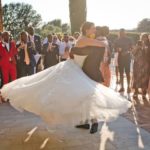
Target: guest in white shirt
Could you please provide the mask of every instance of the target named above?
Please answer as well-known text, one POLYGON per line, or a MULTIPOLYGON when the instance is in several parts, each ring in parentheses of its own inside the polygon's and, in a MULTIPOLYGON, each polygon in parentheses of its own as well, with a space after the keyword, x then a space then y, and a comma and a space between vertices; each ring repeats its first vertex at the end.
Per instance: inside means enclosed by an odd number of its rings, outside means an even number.
POLYGON ((69 59, 69 52, 72 47, 72 44, 69 40, 69 35, 68 34, 64 34, 62 42, 60 44, 59 49, 60 61, 65 61, 68 57, 69 59))

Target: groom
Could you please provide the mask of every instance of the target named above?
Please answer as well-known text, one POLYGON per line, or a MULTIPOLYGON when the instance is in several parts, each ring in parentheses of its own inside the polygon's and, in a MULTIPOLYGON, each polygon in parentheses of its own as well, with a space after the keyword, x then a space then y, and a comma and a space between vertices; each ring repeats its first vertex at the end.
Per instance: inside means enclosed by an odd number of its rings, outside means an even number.
MULTIPOLYGON (((100 83, 103 82, 103 78, 101 73, 100 70, 100 64, 103 59, 104 51, 105 51, 105 47, 88 46, 84 46, 86 47, 74 47, 71 49, 70 56, 73 60, 74 56, 74 54, 77 55, 83 56, 87 56, 83 64, 83 65, 82 69, 85 74, 90 78, 95 81, 100 83)), ((90 125, 89 125, 88 121, 85 121, 85 123, 80 125, 78 125, 75 127, 80 128, 89 129, 91 134, 95 133, 96 131, 97 133, 98 125, 97 120, 93 119, 92 122, 92 124, 91 129, 90 129, 90 125)))

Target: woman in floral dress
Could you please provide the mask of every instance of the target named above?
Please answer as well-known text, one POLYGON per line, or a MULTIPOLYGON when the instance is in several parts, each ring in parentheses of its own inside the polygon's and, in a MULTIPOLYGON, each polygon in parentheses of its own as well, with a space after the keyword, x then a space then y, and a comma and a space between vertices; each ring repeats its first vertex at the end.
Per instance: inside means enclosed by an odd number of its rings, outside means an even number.
POLYGON ((145 99, 146 99, 146 93, 148 88, 148 84, 150 75, 150 65, 149 61, 150 57, 150 43, 148 38, 148 34, 144 33, 142 33, 140 39, 137 43, 134 50, 133 51, 134 60, 133 71, 133 87, 135 90, 133 97, 136 98, 137 98, 138 90, 140 87, 142 90, 142 98, 145 99))

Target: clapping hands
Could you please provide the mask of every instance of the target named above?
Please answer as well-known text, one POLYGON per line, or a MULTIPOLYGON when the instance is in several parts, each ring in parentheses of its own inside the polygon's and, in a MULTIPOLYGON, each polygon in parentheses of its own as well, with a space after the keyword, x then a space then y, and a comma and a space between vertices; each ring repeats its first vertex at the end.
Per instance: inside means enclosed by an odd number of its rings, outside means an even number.
POLYGON ((19 47, 17 48, 21 49, 23 49, 28 45, 26 43, 21 42, 19 47))

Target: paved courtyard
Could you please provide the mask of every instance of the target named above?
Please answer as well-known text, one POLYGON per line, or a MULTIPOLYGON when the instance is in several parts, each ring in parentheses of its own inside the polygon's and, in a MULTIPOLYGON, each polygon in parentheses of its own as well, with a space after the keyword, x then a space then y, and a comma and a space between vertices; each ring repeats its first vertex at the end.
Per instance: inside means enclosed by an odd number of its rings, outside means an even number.
MULTIPOLYGON (((129 95, 126 94, 122 96, 125 96, 129 98, 133 101, 133 107, 124 115, 119 117, 116 121, 109 123, 101 123, 99 127, 99 132, 93 135, 89 134, 89 131, 75 128, 69 124, 64 126, 60 125, 54 126, 48 126, 37 116, 28 112, 21 113, 13 108, 7 103, 0 105, 0 150, 150 150, 150 117, 149 119, 150 113, 150 106, 149 101, 142 102, 141 97, 137 100, 132 100, 129 95)), ((114 83, 115 79, 114 78, 111 87, 116 90, 120 87, 116 87, 114 83)))
POLYGON ((89 131, 82 130, 76 129, 70 125, 62 126, 61 125, 55 126, 47 126, 39 117, 27 112, 20 113, 13 108, 7 103, 0 106, 0 150, 142 150, 142 149, 146 150, 150 150, 150 133, 134 124, 130 121, 122 117, 120 117, 115 121, 107 124, 103 123, 100 124, 99 132, 93 135, 89 134, 89 131))

